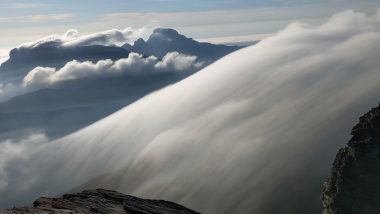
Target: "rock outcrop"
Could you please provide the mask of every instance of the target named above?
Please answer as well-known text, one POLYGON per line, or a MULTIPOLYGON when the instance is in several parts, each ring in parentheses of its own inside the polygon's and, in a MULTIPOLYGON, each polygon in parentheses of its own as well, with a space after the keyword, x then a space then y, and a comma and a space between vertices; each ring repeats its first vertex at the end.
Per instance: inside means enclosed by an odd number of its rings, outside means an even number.
POLYGON ((337 155, 333 165, 332 173, 327 182, 325 182, 322 195, 322 200, 324 207, 324 214, 367 214, 380 213, 380 106, 373 109, 360 118, 360 122, 353 128, 352 133, 353 137, 349 142, 347 147, 340 150, 337 155))
POLYGON ((47 198, 43 197, 38 199, 33 203, 33 207, 23 207, 0 211, 0 214, 20 214, 29 213, 33 214, 42 213, 66 214, 73 213, 97 213, 108 214, 113 213, 120 214, 124 213, 131 214, 194 214, 198 213, 182 206, 171 202, 160 200, 148 200, 126 195, 113 191, 101 189, 96 190, 88 190, 75 194, 66 194, 59 198, 47 198))

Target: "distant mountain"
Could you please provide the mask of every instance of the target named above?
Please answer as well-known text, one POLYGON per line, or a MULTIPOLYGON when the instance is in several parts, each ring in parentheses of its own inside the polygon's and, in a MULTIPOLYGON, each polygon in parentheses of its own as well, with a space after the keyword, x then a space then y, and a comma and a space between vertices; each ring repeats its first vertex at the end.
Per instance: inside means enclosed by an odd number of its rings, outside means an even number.
POLYGON ((207 43, 198 42, 192 39, 180 34, 176 31, 172 29, 164 29, 160 28, 155 30, 148 40, 139 39, 132 45, 126 44, 121 47, 115 46, 91 45, 65 45, 61 42, 57 41, 48 41, 42 42, 33 46, 22 46, 12 49, 9 54, 9 59, 0 65, 0 73, 1 83, 5 80, 12 79, 19 80, 28 72, 37 66, 48 67, 54 67, 58 68, 62 67, 68 62, 73 60, 82 61, 91 61, 95 62, 101 60, 107 59, 116 60, 128 57, 130 52, 138 53, 147 56, 153 55, 159 58, 163 58, 168 52, 178 52, 184 54, 197 56, 199 60, 203 61, 207 64, 212 62, 224 56, 241 48, 243 46, 236 46, 218 45, 207 43))
POLYGON ((27 134, 34 130, 42 130, 52 139, 60 137, 75 131, 88 125, 110 114, 152 92, 163 87, 176 82, 193 73, 177 73, 173 72, 144 76, 130 76, 85 80, 66 84, 59 88, 53 89, 42 89, 32 92, 14 97, 7 101, 0 104, 0 141, 10 138, 14 138, 21 135, 20 133, 27 134))
POLYGON ((23 75, 38 66, 47 67, 61 67, 71 60, 84 61, 93 61, 95 62, 99 60, 110 59, 115 60, 128 57, 129 52, 122 48, 114 46, 104 46, 100 45, 84 46, 63 46, 57 42, 45 42, 47 43, 42 43, 35 47, 23 47, 15 48, 9 52, 9 59, 0 65, 0 73, 3 74, 8 71, 9 72, 23 75))
POLYGON ((180 34, 176 30, 159 28, 154 30, 153 34, 149 37, 150 38, 146 41, 142 39, 138 39, 133 45, 128 44, 122 45, 125 49, 131 52, 136 52, 148 56, 153 55, 160 58, 164 56, 169 52, 177 52, 185 54, 194 55, 198 57, 199 59, 207 61, 214 61, 224 56, 241 48, 241 46, 237 46, 215 45, 215 44, 199 42, 180 34))
MULTIPOLYGON (((166 74, 156 74, 136 76, 127 75, 116 77, 104 77, 76 80, 62 84, 53 88, 39 88, 35 91, 16 96, 0 104, 0 140, 19 136, 18 131, 23 133, 32 130, 44 130, 50 138, 57 138, 84 127, 110 114, 152 92, 187 77, 198 70, 193 70, 184 72, 173 72, 166 74)), ((142 39, 137 40, 133 46, 124 45, 123 47, 95 45, 67 45, 59 41, 44 41, 31 45, 26 45, 13 49, 10 53, 10 58, 0 66, 0 83, 12 83, 19 84, 28 72, 38 66, 60 68, 72 60, 83 61, 97 61, 107 59, 116 60, 128 57, 130 52, 136 52, 144 56, 156 55, 160 59, 169 52, 177 52, 196 56, 201 60, 210 63, 241 47, 235 46, 215 45, 207 43, 201 43, 186 37, 171 29, 156 29, 147 42, 142 39)))
POLYGON ((198 42, 192 39, 180 34, 176 31, 172 29, 167 29, 157 28, 146 42, 140 38, 132 45, 126 44, 121 47, 113 46, 94 45, 86 46, 67 46, 63 45, 59 42, 54 41, 44 42, 32 47, 27 47, 23 46, 15 48, 10 51, 8 60, 1 64, 0 68, 0 72, 19 70, 20 69, 26 72, 37 66, 48 66, 61 67, 66 63, 73 60, 84 61, 96 61, 104 59, 110 59, 115 60, 128 57, 129 52, 135 52, 147 56, 153 55, 160 58, 164 57, 169 52, 177 52, 190 55, 194 55, 203 60, 212 61, 216 60, 228 54, 241 48, 240 46, 214 45, 216 44, 198 42))

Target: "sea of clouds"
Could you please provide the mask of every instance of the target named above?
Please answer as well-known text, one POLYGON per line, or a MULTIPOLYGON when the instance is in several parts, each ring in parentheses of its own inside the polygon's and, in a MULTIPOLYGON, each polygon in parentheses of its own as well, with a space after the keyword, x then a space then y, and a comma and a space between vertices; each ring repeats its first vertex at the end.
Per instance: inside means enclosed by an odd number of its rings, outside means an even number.
MULTIPOLYGON (((82 188, 104 187, 143 197, 171 200, 205 213, 321 213, 319 197, 323 182, 327 177, 337 149, 345 145, 350 136, 350 130, 357 121, 359 116, 378 104, 380 100, 380 14, 371 16, 353 11, 347 11, 335 15, 320 27, 297 22, 291 24, 276 35, 253 46, 238 51, 220 60, 185 80, 150 95, 104 119, 80 131, 58 140, 28 149, 24 152, 9 156, 0 155, 2 168, 0 177, 2 186, 0 203, 2 207, 31 203, 39 195, 51 196, 82 188)), ((48 82, 61 76, 47 72, 48 82)), ((116 65, 112 63, 106 69, 116 65)))

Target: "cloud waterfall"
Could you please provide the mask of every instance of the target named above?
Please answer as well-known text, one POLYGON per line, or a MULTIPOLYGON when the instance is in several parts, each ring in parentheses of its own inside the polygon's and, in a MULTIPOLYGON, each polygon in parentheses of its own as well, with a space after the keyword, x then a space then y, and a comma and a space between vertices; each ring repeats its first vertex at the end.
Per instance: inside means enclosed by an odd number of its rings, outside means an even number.
POLYGON ((359 116, 380 102, 380 15, 371 16, 351 11, 335 14, 327 23, 317 27, 295 22, 274 36, 254 46, 233 53, 181 82, 150 95, 112 115, 80 131, 64 138, 38 147, 21 156, 8 159, 6 174, 13 179, 0 192, 2 206, 29 203, 39 195, 54 195, 78 188, 95 187, 105 187, 144 197, 172 200, 206 213, 319 213, 319 195, 322 184, 329 170, 336 151, 348 140, 350 130, 359 116))

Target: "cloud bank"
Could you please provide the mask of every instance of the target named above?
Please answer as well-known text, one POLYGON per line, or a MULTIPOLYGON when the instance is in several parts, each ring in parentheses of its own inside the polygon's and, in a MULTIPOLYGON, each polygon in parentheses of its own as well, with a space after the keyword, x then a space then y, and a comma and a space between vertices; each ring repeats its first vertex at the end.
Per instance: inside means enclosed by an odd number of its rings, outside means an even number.
POLYGON ((57 34, 48 36, 33 42, 25 43, 19 46, 19 48, 32 48, 45 43, 50 42, 54 42, 62 46, 79 46, 100 45, 104 45, 108 46, 112 45, 116 45, 120 46, 126 43, 130 43, 134 41, 139 38, 143 38, 147 37, 150 32, 148 28, 143 27, 138 29, 130 28, 126 28, 122 30, 116 29, 109 30, 97 33, 85 35, 80 35, 77 29, 72 29, 68 30, 65 34, 61 35, 57 34))
POLYGON ((152 74, 164 72, 177 72, 194 71, 201 68, 203 64, 202 62, 197 62, 197 57, 188 55, 181 54, 177 52, 172 52, 165 55, 161 61, 156 57, 152 56, 148 57, 144 57, 136 53, 131 53, 128 58, 122 59, 116 61, 108 60, 101 60, 95 63, 89 61, 83 62, 79 62, 75 60, 68 63, 65 66, 58 70, 48 67, 38 67, 29 72, 23 79, 23 87, 31 87, 36 88, 51 87, 63 82, 84 79, 89 79, 107 77, 112 77, 126 75, 137 75, 152 74))
POLYGON ((14 96, 30 91, 30 89, 22 86, 21 84, 15 83, 0 83, 0 102, 2 102, 9 99, 14 96))
POLYGON ((0 83, 0 101, 5 101, 12 97, 22 94, 30 92, 37 89, 58 87, 69 81, 78 81, 92 79, 98 79, 110 77, 117 77, 131 75, 152 75, 161 73, 180 72, 194 72, 199 70, 204 67, 206 63, 199 60, 196 56, 183 54, 176 52, 167 53, 162 59, 160 59, 154 56, 146 57, 136 53, 130 53, 128 57, 115 61, 109 60, 101 60, 95 63, 88 61, 81 62, 74 60, 67 63, 62 68, 58 69, 51 67, 37 67, 27 73, 22 79, 21 83, 16 82, 0 83))
POLYGON ((6 176, 12 178, 0 195, 7 195, 0 200, 1 207, 27 203, 41 195, 55 195, 80 187, 105 187, 144 197, 165 199, 175 201, 202 212, 217 213, 321 213, 319 197, 322 184, 328 173, 337 149, 347 142, 350 130, 359 116, 378 104, 380 97, 380 15, 373 16, 347 11, 333 16, 327 23, 316 27, 301 23, 293 23, 278 34, 255 45, 238 51, 209 66, 187 79, 144 98, 114 114, 76 133, 29 151, 27 155, 9 160, 6 176))
POLYGON ((51 67, 37 67, 27 73, 20 83, 0 83, 0 101, 5 101, 12 97, 38 89, 59 87, 69 81, 78 81, 92 79, 99 79, 113 77, 144 75, 152 75, 161 73, 180 72, 194 72, 199 70, 204 67, 206 63, 199 60, 196 56, 183 54, 176 52, 167 53, 162 59, 160 59, 154 56, 146 57, 136 53, 130 53, 128 57, 114 61, 109 59, 105 60, 100 60, 96 63, 88 61, 82 62, 74 60, 65 64, 62 68, 58 69, 51 67))
POLYGON ((15 157, 21 157, 27 155, 28 151, 44 143, 48 143, 48 139, 46 135, 42 133, 33 133, 23 139, 16 141, 12 139, 9 139, 0 143, 0 191, 4 191, 7 187, 9 182, 12 177, 9 177, 8 168, 7 170, 9 160, 15 157))

